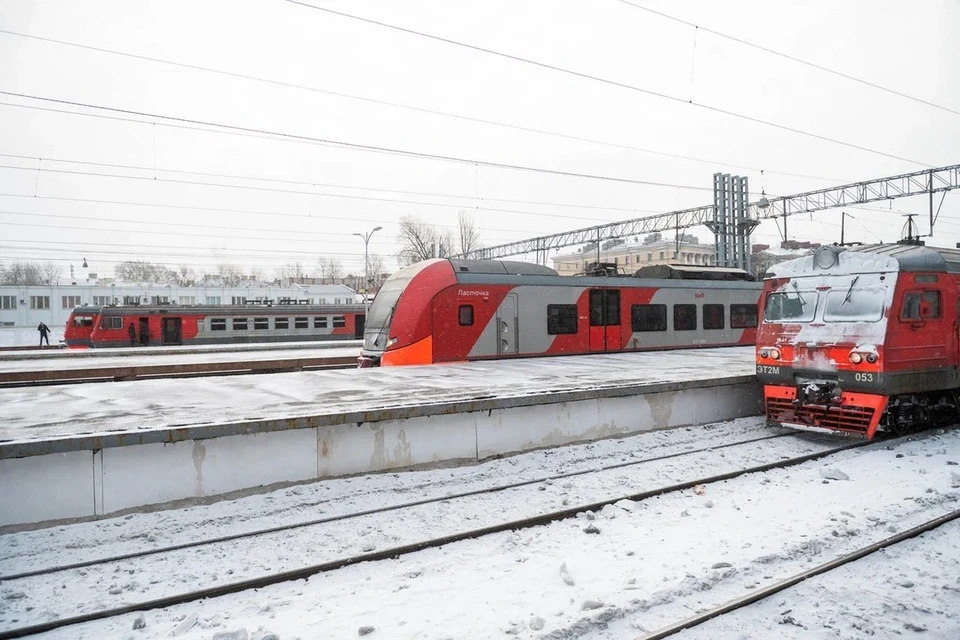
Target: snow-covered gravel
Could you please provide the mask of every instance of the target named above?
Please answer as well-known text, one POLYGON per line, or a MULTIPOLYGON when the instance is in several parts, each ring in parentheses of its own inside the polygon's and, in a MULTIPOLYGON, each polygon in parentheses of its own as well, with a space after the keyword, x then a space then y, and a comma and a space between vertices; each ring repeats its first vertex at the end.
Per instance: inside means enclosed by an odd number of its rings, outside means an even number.
MULTIPOLYGON (((144 614, 145 629, 133 630, 137 614, 60 630, 43 636, 53 638, 136 638, 168 636, 211 640, 218 632, 244 632, 235 637, 259 638, 270 632, 281 638, 354 638, 362 631, 374 638, 490 638, 509 634, 525 638, 631 638, 789 575, 956 508, 960 493, 960 432, 937 432, 908 441, 874 445, 796 467, 747 476, 709 486, 703 492, 685 491, 637 503, 626 501, 594 513, 527 530, 492 535, 385 561, 363 563, 291 583, 144 614)), ((93 599, 115 607, 152 580, 173 580, 196 572, 217 573, 216 582, 226 581, 219 569, 228 558, 197 556, 185 563, 155 567, 148 573, 113 575, 119 593, 111 594, 105 582, 93 599)), ((0 613, 5 628, 25 624, 20 601, 37 594, 18 594, 0 584, 0 613)), ((924 536, 930 554, 944 553, 943 585, 955 585, 956 553, 948 536, 924 536)), ((956 600, 945 594, 944 607, 931 606, 926 629, 956 628, 960 613, 956 600)), ((514 471, 557 467, 546 451, 495 462, 511 463, 514 471)), ((835 624, 845 624, 864 611, 861 601, 836 603, 835 624)), ((879 638, 904 632, 903 619, 889 623, 871 618, 879 638)), ((780 637, 748 622, 735 637, 780 637)), ((49 583, 39 590, 49 601, 75 590, 49 583)), ((497 508, 508 509, 516 501, 526 502, 531 494, 506 492, 497 508)), ((435 510, 435 526, 464 517, 464 512, 435 510)), ((245 551, 251 564, 272 556, 272 549, 252 547, 245 551)), ((370 533, 388 537, 404 534, 405 522, 386 521, 391 530, 370 533)), ((139 514, 117 529, 154 514, 139 514)), ((865 568, 857 574, 866 581, 874 574, 865 568)), ((397 474, 397 480, 413 480, 415 474, 397 474)), ((321 554, 325 541, 317 541, 314 549, 321 554)), ((360 485, 378 480, 353 479, 360 485)), ((624 445, 614 440, 597 445, 624 445)), ((609 495, 620 487, 606 486, 609 495)))

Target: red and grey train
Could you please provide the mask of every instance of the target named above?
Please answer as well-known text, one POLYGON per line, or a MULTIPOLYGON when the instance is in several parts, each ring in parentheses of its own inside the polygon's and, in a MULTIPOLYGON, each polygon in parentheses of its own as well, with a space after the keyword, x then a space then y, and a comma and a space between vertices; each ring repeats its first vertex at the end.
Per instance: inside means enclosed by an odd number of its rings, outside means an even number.
POLYGON ((363 338, 365 313, 363 305, 315 305, 282 303, 277 305, 193 306, 157 305, 145 306, 84 306, 75 308, 68 319, 64 334, 64 341, 68 347, 119 347, 135 345, 178 345, 309 341, 363 338))
POLYGON ((878 430, 900 433, 957 420, 960 383, 960 342, 957 323, 960 310, 960 251, 909 244, 894 244, 851 247, 820 247, 813 255, 774 266, 764 284, 763 321, 758 331, 756 350, 757 375, 763 385, 767 419, 771 424, 854 433, 871 439, 878 430))
POLYGON ((401 269, 384 283, 373 302, 367 318, 359 366, 422 364, 507 358, 740 345, 752 345, 755 341, 761 283, 749 281, 744 273, 735 270, 704 267, 663 266, 639 270, 637 276, 561 276, 547 267, 515 261, 432 259, 401 269))

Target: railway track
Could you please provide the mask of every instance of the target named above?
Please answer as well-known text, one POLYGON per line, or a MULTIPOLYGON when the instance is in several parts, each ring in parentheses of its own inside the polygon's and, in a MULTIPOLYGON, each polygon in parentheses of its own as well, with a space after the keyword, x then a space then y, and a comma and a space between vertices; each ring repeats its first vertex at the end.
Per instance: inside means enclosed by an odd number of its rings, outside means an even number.
MULTIPOLYGON (((244 551, 233 544, 296 529, 313 530, 319 545, 302 534, 299 543, 283 536, 290 555, 298 558, 297 543, 305 549, 304 557, 310 557, 310 552, 339 546, 343 551, 335 550, 332 557, 316 563, 245 577, 231 570, 233 581, 218 586, 171 592, 109 608, 95 608, 73 616, 62 615, 53 620, 0 631, 0 639, 18 637, 143 610, 170 606, 277 584, 360 563, 381 560, 501 532, 523 530, 574 517, 579 513, 596 511, 624 500, 637 501, 769 470, 788 467, 860 447, 875 446, 879 443, 856 442, 833 446, 824 445, 836 439, 808 440, 811 451, 798 455, 785 455, 769 441, 796 442, 797 436, 785 434, 766 435, 762 437, 658 457, 608 465, 600 469, 540 477, 519 482, 502 483, 472 491, 266 529, 158 549, 11 574, 0 579, 6 587, 29 593, 41 588, 43 582, 70 584, 72 589, 87 590, 96 576, 84 578, 89 572, 107 575, 135 571, 125 562, 204 548, 204 552, 220 558, 244 557, 244 551), (431 538, 404 540, 382 549, 364 548, 355 553, 355 545, 338 543, 356 539, 356 528, 366 526, 379 515, 395 518, 401 511, 414 518, 418 510, 455 506, 463 521, 481 523, 464 530, 448 531, 431 538), (586 484, 575 505, 565 504, 560 509, 543 488, 564 480, 577 480, 586 484), (539 512, 532 516, 491 509, 491 502, 498 493, 523 491, 525 510, 532 504, 539 512), (662 474, 655 488, 637 489, 650 483, 638 470, 662 474), (635 484, 618 495, 610 496, 609 486, 628 486, 628 480, 635 484), (693 476, 688 470, 710 468, 711 474, 693 476), (330 525, 341 526, 340 539, 330 525)), ((216 579, 198 579, 199 584, 216 583, 216 579)), ((283 566, 283 562, 274 560, 267 564, 283 566)), ((226 563, 219 563, 220 571, 226 571, 226 563)))
POLYGON ((884 539, 868 544, 828 561, 756 590, 700 613, 641 636, 635 640, 662 640, 752 604, 759 602, 799 584, 811 578, 822 575, 851 564, 874 553, 936 529, 960 518, 960 508, 934 518, 884 539))

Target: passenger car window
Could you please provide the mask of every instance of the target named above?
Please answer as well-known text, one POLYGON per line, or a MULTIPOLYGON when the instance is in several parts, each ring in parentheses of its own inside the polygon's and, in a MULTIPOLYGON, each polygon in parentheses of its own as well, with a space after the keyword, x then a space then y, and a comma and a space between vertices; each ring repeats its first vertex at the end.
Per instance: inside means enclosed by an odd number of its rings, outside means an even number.
POLYGON ((730 322, 731 328, 754 328, 758 326, 758 308, 756 304, 732 304, 730 308, 731 317, 730 322))
POLYGON ((570 334, 576 334, 578 330, 578 324, 577 309, 576 305, 571 304, 567 305, 547 305, 547 331, 549 335, 570 334))
POLYGON ((460 326, 472 326, 474 323, 474 309, 473 305, 460 305, 458 308, 458 322, 460 326))
POLYGON ((678 331, 697 330, 697 318, 696 305, 690 304, 678 304, 673 306, 673 316, 674 330, 678 331))
POLYGON ((667 327, 666 313, 666 305, 662 304, 653 304, 651 305, 633 305, 631 308, 631 323, 632 331, 639 332, 666 331, 667 327))
POLYGON ((716 330, 725 328, 725 312, 723 304, 703 304, 703 328, 706 330, 716 330))

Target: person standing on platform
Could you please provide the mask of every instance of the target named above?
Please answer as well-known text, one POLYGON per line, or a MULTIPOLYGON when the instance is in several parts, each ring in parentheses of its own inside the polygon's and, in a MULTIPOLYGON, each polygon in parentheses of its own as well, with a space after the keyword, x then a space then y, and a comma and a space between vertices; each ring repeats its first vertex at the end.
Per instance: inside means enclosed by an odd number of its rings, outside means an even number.
POLYGON ((46 324, 41 321, 38 326, 38 330, 40 334, 40 346, 43 346, 45 340, 48 347, 49 345, 49 339, 48 335, 50 331, 46 324))

